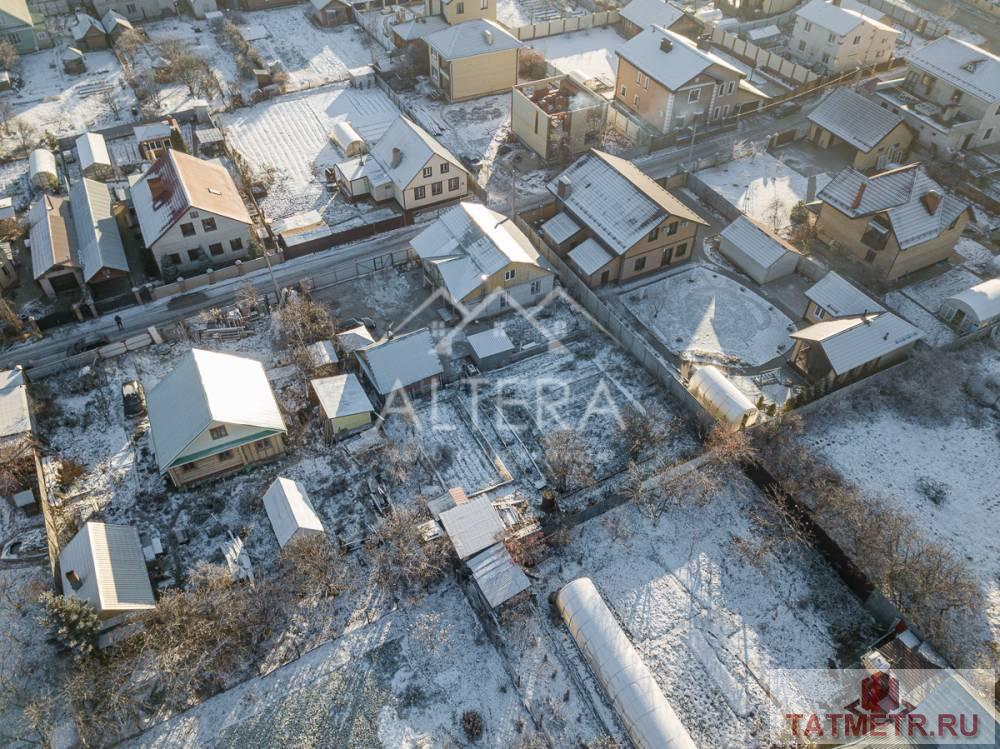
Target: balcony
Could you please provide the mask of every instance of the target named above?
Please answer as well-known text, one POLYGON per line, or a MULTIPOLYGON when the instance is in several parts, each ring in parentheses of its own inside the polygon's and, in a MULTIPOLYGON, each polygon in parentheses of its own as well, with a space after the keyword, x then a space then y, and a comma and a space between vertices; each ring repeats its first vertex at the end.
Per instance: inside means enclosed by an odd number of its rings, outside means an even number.
POLYGON ((978 125, 978 120, 962 112, 958 104, 943 107, 918 95, 915 90, 900 79, 876 90, 876 98, 887 104, 891 111, 897 111, 902 115, 908 115, 926 124, 943 133, 974 133, 978 125))

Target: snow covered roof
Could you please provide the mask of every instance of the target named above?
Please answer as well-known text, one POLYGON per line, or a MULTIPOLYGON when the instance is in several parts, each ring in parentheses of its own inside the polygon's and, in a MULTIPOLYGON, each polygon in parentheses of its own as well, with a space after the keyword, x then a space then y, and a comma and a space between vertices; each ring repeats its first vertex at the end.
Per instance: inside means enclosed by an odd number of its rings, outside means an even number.
POLYGON ((371 150, 371 154, 380 164, 394 184, 403 190, 419 174, 431 157, 435 154, 465 172, 464 168, 456 157, 427 132, 406 117, 400 116, 389 127, 371 150), (393 164, 394 149, 399 149, 399 163, 393 164))
POLYGON ((85 55, 83 51, 75 47, 67 47, 61 54, 61 60, 66 61, 85 60, 85 55))
POLYGON ((9 196, 5 197, 0 197, 0 219, 13 218, 15 215, 15 211, 13 203, 13 198, 9 196))
POLYGON ((76 20, 71 30, 74 40, 79 41, 83 39, 92 29, 101 35, 105 34, 105 29, 101 23, 95 18, 85 13, 76 12, 76 20))
POLYGON ((330 135, 331 139, 346 153, 351 148, 365 143, 363 139, 354 129, 346 119, 339 119, 334 122, 330 135))
POLYGON ((491 607, 496 608, 530 587, 530 581, 521 568, 502 544, 497 543, 471 558, 466 562, 477 585, 491 607))
POLYGON ((699 49, 695 43, 685 37, 665 29, 654 27, 644 30, 617 49, 617 54, 671 91, 676 91, 712 66, 717 65, 745 77, 740 70, 710 51, 699 49), (669 51, 662 49, 664 39, 671 44, 669 51))
POLYGON ((685 15, 683 10, 669 2, 662 0, 632 0, 619 11, 619 16, 642 28, 646 28, 653 25, 658 25, 668 28, 685 15))
POLYGON ((756 42, 776 37, 781 35, 781 29, 776 25, 772 24, 763 27, 750 29, 746 34, 750 40, 756 42))
POLYGON ((141 143, 151 140, 170 138, 173 131, 172 123, 168 119, 155 122, 137 125, 133 127, 133 134, 136 140, 141 143))
POLYGON ((11 370, 0 370, 0 439, 16 436, 33 431, 31 414, 26 382, 22 370, 18 369, 11 370))
POLYGON ((144 241, 149 248, 180 219, 193 209, 224 217, 249 225, 251 218, 231 176, 224 166, 217 160, 203 160, 173 149, 167 150, 132 187, 133 204, 144 241))
POLYGON ((779 261, 789 253, 800 254, 798 250, 787 242, 745 215, 741 215, 721 231, 720 236, 737 246, 741 250, 752 260, 764 268, 769 268, 779 261))
POLYGON ((84 170, 93 165, 112 165, 104 137, 98 133, 86 132, 76 139, 75 144, 79 159, 80 168, 84 170))
POLYGON ((503 329, 498 326, 484 331, 466 336, 467 340, 477 358, 481 359, 498 354, 509 352, 514 349, 514 345, 503 329))
POLYGON ((932 240, 945 231, 966 211, 971 211, 969 204, 953 196, 928 176, 922 164, 913 164, 869 177, 850 167, 840 172, 818 193, 817 198, 852 218, 886 212, 901 250, 932 240))
POLYGON ((863 293, 835 272, 830 271, 822 279, 805 291, 805 296, 821 308, 834 317, 844 317, 886 311, 880 304, 863 293))
POLYGON ((330 419, 369 412, 375 410, 355 374, 351 373, 311 380, 310 384, 326 417, 330 419))
POLYGON ((285 477, 278 477, 270 486, 264 496, 263 503, 279 544, 282 548, 299 534, 323 533, 324 529, 303 485, 299 482, 285 477))
POLYGON ((83 178, 71 188, 70 199, 76 236, 77 257, 86 283, 102 279, 97 277, 106 270, 128 273, 129 269, 124 247, 116 219, 112 211, 112 195, 107 185, 87 178, 83 178))
POLYGON ((588 276, 593 274, 608 264, 613 259, 595 239, 589 238, 568 253, 568 255, 582 272, 588 276))
POLYGON ((385 395, 399 388, 405 387, 429 378, 444 373, 429 330, 425 328, 377 343, 356 351, 356 355, 364 363, 379 393, 385 395))
POLYGON ((869 9, 870 13, 833 4, 827 0, 812 0, 796 12, 796 16, 815 25, 841 36, 849 34, 862 23, 868 23, 880 29, 898 33, 895 29, 882 23, 878 19, 883 15, 874 9, 869 9))
POLYGON ((33 26, 33 21, 26 0, 0 0, 0 12, 5 14, 27 26, 33 26))
POLYGON ((967 316, 971 317, 980 324, 1000 317, 1000 278, 993 278, 946 298, 943 303, 963 309, 967 316))
POLYGON ((400 37, 403 41, 410 41, 418 39, 422 39, 429 35, 450 26, 444 17, 439 15, 433 15, 431 16, 419 16, 410 21, 397 24, 392 27, 394 33, 400 37))
POLYGON ((569 239, 582 229, 567 213, 560 211, 541 225, 541 231, 552 243, 559 244, 569 239))
POLYGON ((411 246, 425 264, 435 266, 446 289, 454 300, 461 301, 485 284, 489 277, 513 263, 539 266, 538 253, 524 234, 511 220, 479 203, 463 202, 446 211, 428 227, 411 239, 411 246))
POLYGON ((689 383, 689 390, 705 403, 708 410, 720 418, 731 424, 740 424, 745 417, 756 415, 757 410, 753 403, 719 370, 715 366, 707 365, 698 368, 691 377, 689 383))
POLYGON ((286 235, 292 235, 315 228, 327 226, 322 216, 318 211, 313 210, 309 210, 271 221, 271 229, 275 234, 286 235))
POLYGON ((32 267, 33 277, 37 280, 57 266, 66 267, 77 267, 74 226, 69 200, 61 197, 43 194, 32 207, 29 214, 32 267))
POLYGON ((165 471, 191 442, 215 422, 251 427, 272 433, 285 431, 285 424, 263 367, 259 361, 243 357, 200 349, 193 349, 148 394, 147 402, 152 440, 161 472, 165 471))
POLYGON ((360 325, 353 328, 342 331, 336 335, 337 342, 340 346, 342 350, 349 353, 357 349, 364 348, 374 343, 374 339, 364 325, 360 325))
POLYGON ((32 181, 36 175, 42 173, 57 176, 58 172, 54 154, 46 148, 36 148, 31 153, 29 157, 29 177, 32 181))
POLYGON ((790 335, 794 339, 813 341, 822 348, 834 372, 838 375, 844 374, 858 367, 910 345, 923 337, 921 331, 901 318, 888 312, 873 314, 852 316, 816 323, 790 335))
POLYGON ((517 49, 524 45, 497 23, 486 19, 475 19, 447 27, 425 36, 423 41, 444 59, 451 60, 517 49))
POLYGON ((331 340, 316 341, 306 347, 306 351, 314 367, 319 367, 338 363, 338 356, 331 340))
POLYGON ((866 153, 872 150, 902 122, 902 118, 849 88, 835 88, 808 116, 808 120, 823 128, 844 141, 866 153))
POLYGON ((440 520, 451 540, 460 559, 464 560, 495 544, 499 535, 504 531, 505 527, 499 514, 486 496, 481 496, 441 513, 440 520))
POLYGON ((156 608, 138 532, 135 527, 88 521, 62 550, 59 557, 63 591, 65 595, 89 601, 98 612, 124 612, 156 608), (70 581, 69 572, 75 572, 76 586, 70 581))
POLYGON ((594 149, 574 162, 554 180, 547 185, 548 190, 559 199, 574 218, 586 224, 602 243, 614 253, 621 255, 670 216, 703 224, 704 220, 649 177, 631 162, 594 149), (569 187, 569 193, 559 198, 559 182, 569 187))
POLYGON ((911 52, 907 57, 909 64, 944 80, 959 89, 975 96, 989 103, 1000 101, 1000 57, 984 49, 950 36, 943 36, 911 52))
POLYGON ((116 27, 120 26, 125 29, 133 29, 132 23, 125 17, 113 9, 109 9, 102 19, 102 24, 107 34, 113 33, 116 27))

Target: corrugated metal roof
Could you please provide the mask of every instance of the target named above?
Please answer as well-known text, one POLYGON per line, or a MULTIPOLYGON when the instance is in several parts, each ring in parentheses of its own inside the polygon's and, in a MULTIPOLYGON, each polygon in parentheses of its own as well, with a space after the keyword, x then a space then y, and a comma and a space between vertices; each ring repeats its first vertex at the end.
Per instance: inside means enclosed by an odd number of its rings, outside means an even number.
POLYGON ((449 26, 447 20, 437 14, 430 16, 420 16, 410 21, 398 24, 392 27, 394 33, 400 37, 403 41, 410 41, 418 39, 422 39, 449 26))
POLYGON ((685 15, 683 10, 669 2, 662 0, 632 0, 620 10, 619 16, 643 28, 656 25, 668 28, 685 15))
POLYGON ((192 349, 177 365, 147 396, 151 436, 160 469, 164 472, 187 446, 214 422, 242 425, 281 432, 286 430, 281 413, 261 363, 253 359, 200 349, 192 349))
POLYGON ((75 144, 78 155, 81 170, 85 170, 94 165, 111 165, 111 161, 104 137, 98 133, 86 132, 76 139, 75 144))
POLYGON ((836 88, 808 115, 808 119, 844 141, 866 153, 871 151, 895 128, 903 121, 901 117, 850 89, 846 88, 836 88))
POLYGON ((942 79, 962 90, 978 97, 990 104, 1000 101, 1000 57, 984 49, 950 36, 943 36, 911 52, 906 58, 910 64, 942 79))
POLYGON ((452 60, 479 55, 490 54, 519 48, 525 45, 496 23, 486 19, 476 19, 450 26, 425 36, 424 41, 445 60, 452 60))
POLYGON ((282 548, 299 533, 324 533, 324 528, 314 508, 304 487, 300 482, 284 477, 278 477, 270 486, 264 496, 263 503, 279 544, 282 548))
POLYGON ((76 252, 76 240, 70 204, 67 199, 57 196, 44 195, 32 206, 29 216, 30 225, 29 234, 30 239, 33 277, 37 280, 57 266, 69 268, 77 267, 76 252))
POLYGON ((351 373, 311 380, 310 384, 318 399, 321 409, 327 418, 333 418, 370 412, 374 409, 368 397, 355 374, 351 373))
POLYGON ((396 389, 408 386, 426 379, 444 374, 430 331, 424 328, 402 336, 380 342, 356 351, 357 355, 367 366, 367 371, 372 377, 377 390, 383 396, 396 389))
POLYGON ((337 342, 344 351, 349 353, 357 349, 366 347, 374 343, 374 339, 364 325, 360 325, 356 327, 342 331, 336 335, 337 342))
POLYGON ((843 36, 850 33, 862 23, 868 23, 879 29, 899 33, 894 29, 876 20, 883 15, 874 9, 869 9, 870 13, 835 5, 825 0, 812 0, 796 12, 796 16, 804 20, 838 35, 843 36))
POLYGON ((422 170, 434 153, 463 172, 466 171, 457 158, 432 136, 408 118, 400 116, 387 129, 371 150, 371 155, 377 160, 393 183, 402 191, 422 170), (397 166, 393 166, 393 148, 399 149, 401 158, 397 166))
POLYGON ((487 497, 481 496, 464 504, 460 504, 450 510, 441 513, 440 521, 451 539, 459 559, 464 560, 496 543, 499 535, 504 531, 505 527, 498 513, 487 497))
POLYGON ((98 612, 130 611, 154 608, 155 603, 137 530, 133 526, 115 525, 89 521, 59 554, 64 594, 88 600, 98 612), (75 590, 65 575, 73 570, 80 579, 80 586, 75 590))
MULTIPOLYGON (((552 242, 556 244, 561 244, 569 239, 582 229, 569 215, 561 211, 541 225, 541 229, 544 235, 552 242)), ((654 0, 658 2, 661 0, 654 0)))
POLYGON ((670 91, 676 91, 683 87, 693 79, 715 65, 745 77, 741 71, 710 51, 699 49, 695 43, 685 37, 665 29, 655 27, 646 29, 618 48, 617 54, 654 79, 670 91), (673 44, 669 52, 661 50, 661 42, 665 38, 673 44))
POLYGON ((85 282, 92 282, 106 270, 128 273, 129 268, 117 221, 112 211, 112 198, 108 185, 87 178, 83 178, 70 189, 71 205, 77 242, 77 253, 85 282))
POLYGON ((720 232, 720 236, 737 246, 752 260, 764 268, 769 268, 790 253, 796 255, 800 254, 794 247, 762 226, 753 221, 746 216, 740 216, 720 232))
POLYGON ((568 256, 583 273, 589 276, 606 266, 613 259, 594 238, 589 238, 569 252, 568 256))
POLYGON ((945 303, 964 307, 967 314, 972 313, 979 324, 1000 317, 1000 278, 995 278, 983 282, 959 293, 946 298, 945 303))
POLYGON ((514 345, 503 329, 499 327, 495 327, 466 337, 476 356, 480 359, 501 353, 513 351, 514 345))
POLYGON ((844 374, 858 367, 910 345, 924 336, 920 330, 892 313, 884 312, 874 315, 848 317, 818 323, 791 334, 791 338, 814 341, 822 348, 834 372, 838 375, 844 374))
POLYGON ((32 423, 26 383, 22 370, 0 370, 0 439, 16 436, 32 431, 32 423))
POLYGON ((844 317, 886 311, 883 306, 863 293, 835 272, 830 271, 818 282, 805 291, 805 296, 834 317, 844 317))
POLYGON ((469 559, 467 564, 476 583, 491 607, 496 608, 530 587, 531 583, 521 568, 513 559, 502 544, 497 543, 469 559))

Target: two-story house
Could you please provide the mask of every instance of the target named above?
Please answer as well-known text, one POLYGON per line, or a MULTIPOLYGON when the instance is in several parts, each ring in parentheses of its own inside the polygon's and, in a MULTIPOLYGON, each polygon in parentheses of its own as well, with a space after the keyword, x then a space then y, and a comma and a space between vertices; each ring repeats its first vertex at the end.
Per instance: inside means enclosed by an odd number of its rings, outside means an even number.
POLYGON ((949 257, 966 224, 974 216, 970 205, 948 193, 928 175, 920 164, 915 163, 868 177, 853 168, 847 168, 836 175, 817 195, 820 205, 817 227, 819 238, 838 247, 868 267, 875 276, 890 281, 944 260, 949 257))
POLYGON ((25 0, 0 0, 0 38, 11 42, 19 54, 24 54, 38 51, 43 45, 36 27, 37 23, 44 30, 44 19, 34 19, 25 0))
POLYGON ((199 269, 208 264, 222 264, 244 257, 249 251, 251 218, 231 176, 218 160, 202 160, 174 149, 168 149, 132 187, 132 200, 140 230, 147 249, 151 252, 161 272, 167 267, 183 272, 189 269, 199 269))
POLYGON ((478 203, 463 202, 447 211, 428 227, 411 240, 411 246, 420 259, 425 275, 431 285, 444 290, 457 310, 469 312, 475 318, 490 316, 508 310, 513 302, 522 307, 533 305, 553 290, 554 275, 524 233, 508 218, 478 203))
POLYGON ((795 55, 807 64, 820 65, 828 72, 834 73, 885 62, 891 59, 898 31, 879 20, 882 15, 879 11, 856 6, 844 7, 840 0, 812 0, 796 12, 790 47, 795 55))
POLYGON ((627 160, 594 149, 575 162, 547 186, 560 210, 541 226, 542 235, 592 288, 620 282, 689 260, 694 250, 698 228, 708 223, 627 160))
POLYGON ((907 55, 908 69, 904 79, 889 81, 877 88, 876 95, 884 106, 902 116, 915 132, 919 142, 943 155, 949 155, 963 149, 977 149, 1000 143, 1000 57, 986 50, 946 35, 907 55))
POLYGON ((665 134, 706 123, 723 120, 740 112, 756 109, 768 96, 748 82, 744 73, 707 49, 702 49, 694 42, 674 32, 656 26, 645 30, 617 49, 618 61, 615 102, 665 134))
MULTIPOLYGON (((428 50, 428 60, 431 82, 451 101, 460 101, 508 91, 518 82, 518 53, 523 44, 493 20, 476 19, 449 26, 424 37, 428 50)), ((450 4, 459 5, 464 3, 454 1, 450 4)))
POLYGON ((667 0, 630 0, 619 12, 621 31, 627 38, 631 38, 647 28, 658 26, 695 39, 702 30, 702 23, 692 14, 686 13, 682 8, 667 0))

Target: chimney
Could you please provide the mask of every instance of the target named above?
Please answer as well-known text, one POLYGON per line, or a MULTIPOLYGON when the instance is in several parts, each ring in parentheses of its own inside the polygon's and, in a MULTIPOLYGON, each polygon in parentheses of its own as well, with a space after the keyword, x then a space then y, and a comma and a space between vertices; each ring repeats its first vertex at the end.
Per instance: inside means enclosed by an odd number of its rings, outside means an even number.
POLYGON ((152 200, 154 205, 158 205, 165 201, 169 195, 169 191, 161 176, 153 176, 146 180, 151 194, 152 200))
POLYGON ((939 207, 941 200, 941 194, 936 190, 930 190, 922 196, 922 201, 929 214, 934 215, 939 207))
POLYGON ((572 186, 572 182, 568 176, 563 175, 558 178, 557 183, 557 193, 559 198, 565 198, 569 196, 572 186))
POLYGON ((660 42, 660 49, 662 52, 669 53, 672 49, 672 41, 668 38, 662 38, 660 42))
POLYGON ((858 208, 862 200, 867 184, 866 182, 862 182, 858 189, 855 197, 850 208, 854 209, 858 208))
POLYGON ((696 44, 697 48, 703 50, 710 50, 710 35, 700 35, 697 39, 696 44))
POLYGON ((391 167, 395 168, 401 163, 402 157, 402 153, 400 149, 395 146, 392 151, 391 167))
POLYGON ((830 0, 830 4, 834 6, 839 7, 841 6, 841 0, 830 0))
POLYGON ((483 33, 486 43, 491 46, 493 45, 493 35, 491 30, 485 29, 483 33))
POLYGON ((82 586, 82 581, 76 571, 71 569, 65 572, 65 576, 70 585, 73 590, 79 590, 82 586))

